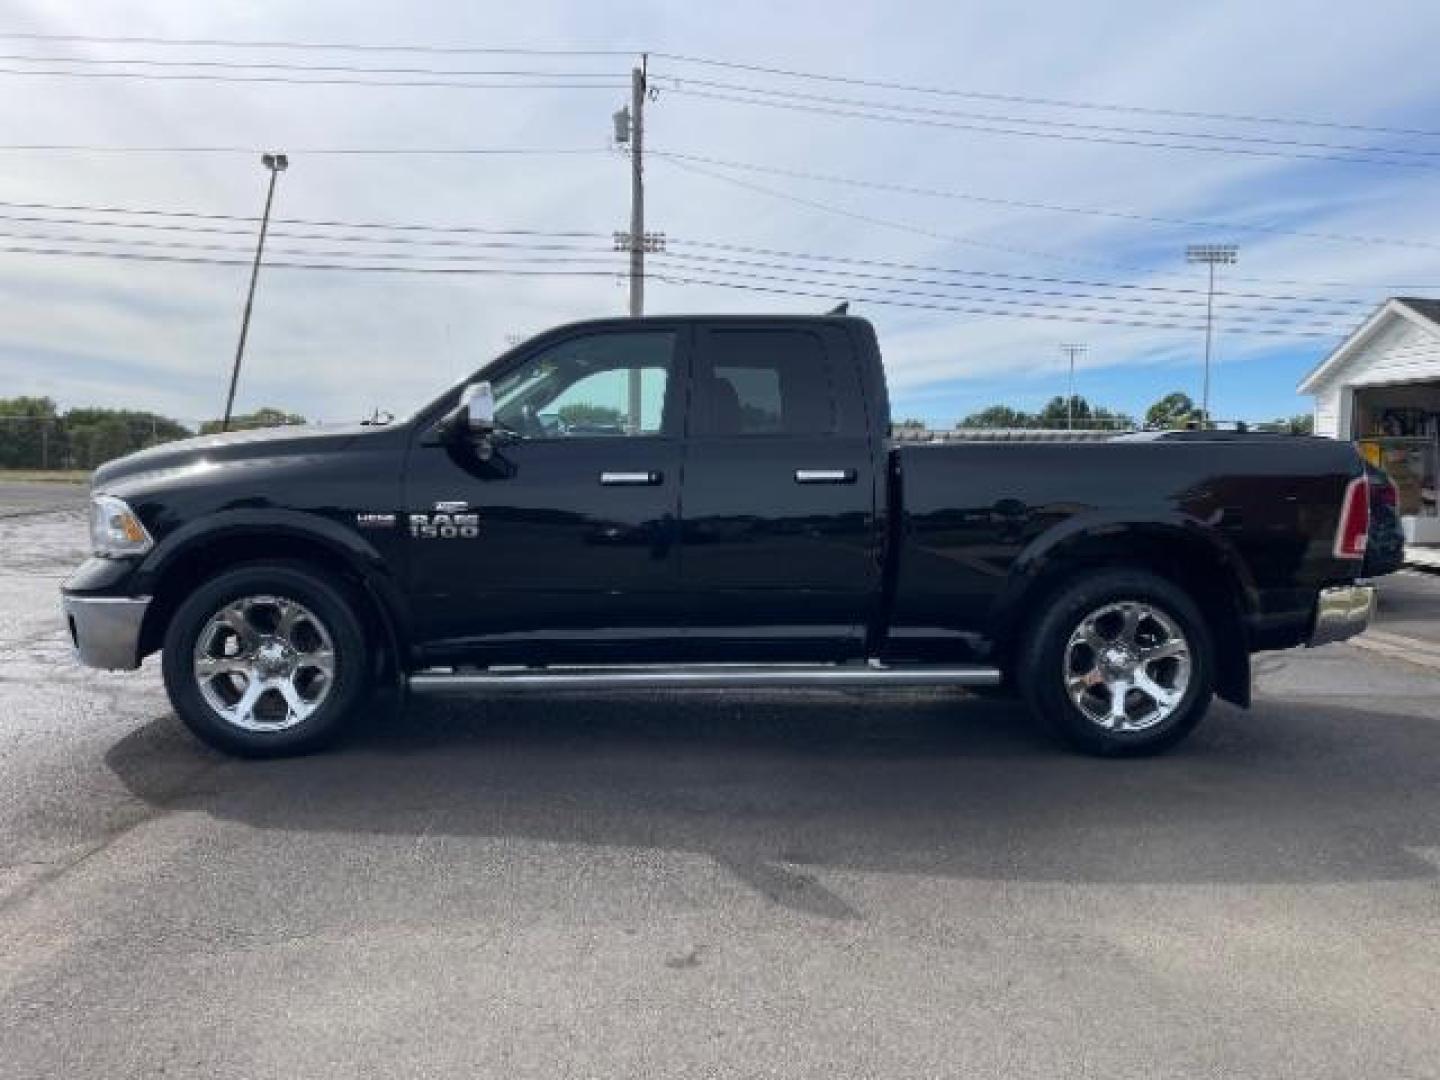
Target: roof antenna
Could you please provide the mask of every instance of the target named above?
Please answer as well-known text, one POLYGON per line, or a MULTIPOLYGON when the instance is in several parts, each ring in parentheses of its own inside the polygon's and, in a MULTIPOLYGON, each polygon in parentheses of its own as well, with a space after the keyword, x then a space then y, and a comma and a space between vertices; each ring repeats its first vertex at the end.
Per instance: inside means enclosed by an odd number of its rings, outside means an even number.
POLYGON ((849 300, 841 302, 825 314, 832 316, 844 316, 848 314, 849 300))

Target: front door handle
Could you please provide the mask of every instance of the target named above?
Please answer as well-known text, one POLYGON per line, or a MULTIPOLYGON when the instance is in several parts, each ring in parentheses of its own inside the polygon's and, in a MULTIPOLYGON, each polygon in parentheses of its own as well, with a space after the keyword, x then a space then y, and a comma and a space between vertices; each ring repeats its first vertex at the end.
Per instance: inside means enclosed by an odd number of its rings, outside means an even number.
POLYGON ((608 486, 650 486, 659 485, 663 478, 662 472, 654 471, 603 471, 600 475, 600 484, 608 486))
POLYGON ((794 476, 795 482, 802 484, 835 484, 854 483, 858 477, 855 469, 802 468, 795 470, 794 476))

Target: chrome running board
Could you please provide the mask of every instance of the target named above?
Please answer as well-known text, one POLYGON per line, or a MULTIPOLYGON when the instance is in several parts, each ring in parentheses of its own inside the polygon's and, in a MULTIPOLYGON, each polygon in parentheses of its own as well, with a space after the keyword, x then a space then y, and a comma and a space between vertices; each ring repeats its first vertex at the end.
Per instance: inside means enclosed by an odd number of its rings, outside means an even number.
POLYGON ((613 689, 849 688, 875 688, 935 686, 998 686, 1002 679, 1000 670, 989 666, 889 665, 871 664, 815 665, 632 665, 601 667, 514 667, 425 670, 409 676, 410 691, 421 693, 613 689))

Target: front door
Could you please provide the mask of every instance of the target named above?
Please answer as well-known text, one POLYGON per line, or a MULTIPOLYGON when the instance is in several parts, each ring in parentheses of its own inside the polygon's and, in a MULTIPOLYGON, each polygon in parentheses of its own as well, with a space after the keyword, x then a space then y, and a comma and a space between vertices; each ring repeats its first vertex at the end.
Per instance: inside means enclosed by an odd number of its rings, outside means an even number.
POLYGON ((682 455, 679 409, 683 400, 683 329, 649 322, 644 329, 594 328, 547 340, 492 377, 498 431, 488 459, 466 438, 430 445, 422 437, 412 451, 406 491, 412 594, 425 662, 604 662, 654 654, 675 638, 681 623, 677 544, 682 455))

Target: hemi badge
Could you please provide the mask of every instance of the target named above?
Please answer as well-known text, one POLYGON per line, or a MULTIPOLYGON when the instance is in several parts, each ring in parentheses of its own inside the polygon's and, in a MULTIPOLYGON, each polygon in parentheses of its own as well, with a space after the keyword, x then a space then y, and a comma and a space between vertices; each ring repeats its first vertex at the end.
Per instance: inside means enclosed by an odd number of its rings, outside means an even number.
POLYGON ((386 528, 393 527, 396 523, 396 515, 392 513, 358 513, 355 518, 357 526, 361 528, 386 528))
POLYGON ((467 511, 469 508, 469 503, 464 500, 450 500, 446 501, 437 501, 434 506, 434 510, 439 513, 454 513, 467 511))

